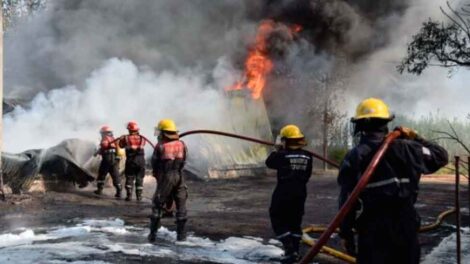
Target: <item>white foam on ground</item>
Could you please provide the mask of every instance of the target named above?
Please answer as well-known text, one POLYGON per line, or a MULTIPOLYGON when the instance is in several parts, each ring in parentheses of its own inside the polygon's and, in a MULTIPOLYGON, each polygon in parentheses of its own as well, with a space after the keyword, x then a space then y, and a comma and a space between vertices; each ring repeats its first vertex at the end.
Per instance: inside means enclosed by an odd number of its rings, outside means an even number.
POLYGON ((135 256, 164 257, 179 260, 188 260, 198 262, 208 261, 222 263, 246 264, 251 263, 269 263, 273 259, 279 258, 282 254, 282 250, 271 243, 265 244, 261 238, 253 237, 230 237, 221 241, 213 241, 209 239, 190 235, 186 242, 176 242, 176 233, 163 227, 158 232, 157 245, 146 243, 147 230, 127 225, 120 219, 107 220, 85 219, 72 226, 66 227, 56 227, 45 230, 36 230, 28 229, 21 232, 4 234, 0 235, 0 263, 17 263, 21 264, 40 263, 49 263, 104 264, 109 262, 102 261, 106 254, 119 253, 126 256, 135 256))
MULTIPOLYGON (((442 240, 429 254, 425 256, 423 264, 452 264, 457 263, 456 258, 456 234, 454 233, 447 237, 442 240)), ((461 239, 461 251, 462 263, 470 263, 470 228, 462 228, 461 239)))
POLYGON ((33 230, 28 229, 18 234, 11 234, 13 233, 4 234, 0 235, 0 247, 4 247, 13 246, 24 244, 29 244, 33 242, 33 241, 44 240, 48 239, 48 237, 44 235, 36 235, 33 230))
POLYGON ((53 261, 64 261, 71 260, 93 254, 101 254, 100 250, 84 244, 80 242, 63 242, 59 243, 43 243, 22 245, 3 248, 0 251, 0 263, 15 263, 19 264, 42 263, 49 263, 53 261))
POLYGON ((110 264, 110 262, 98 261, 66 261, 51 261, 50 264, 110 264))
POLYGON ((49 232, 50 239, 51 238, 61 238, 78 236, 82 236, 86 235, 91 232, 91 227, 87 226, 79 226, 75 227, 68 227, 60 228, 56 230, 49 232))
POLYGON ((112 220, 108 220, 88 219, 84 219, 82 224, 85 226, 95 227, 99 228, 100 227, 124 227, 125 223, 122 219, 116 218, 112 220))

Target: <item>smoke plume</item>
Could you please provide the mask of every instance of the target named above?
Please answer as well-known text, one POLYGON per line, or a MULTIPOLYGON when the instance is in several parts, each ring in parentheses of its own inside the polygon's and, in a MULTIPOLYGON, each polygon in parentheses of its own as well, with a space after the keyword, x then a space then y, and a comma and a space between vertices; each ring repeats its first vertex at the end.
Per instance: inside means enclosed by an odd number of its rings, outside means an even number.
MULTIPOLYGON (((133 119, 140 121, 145 134, 151 134, 154 123, 161 118, 174 118, 183 130, 195 128, 232 129, 232 124, 227 123, 227 116, 234 113, 227 111, 224 88, 235 83, 240 76, 247 50, 256 35, 256 27, 262 19, 272 19, 288 26, 299 25, 303 28, 295 37, 286 36, 281 26, 270 38, 270 52, 275 65, 264 93, 270 117, 276 129, 287 123, 297 123, 308 130, 306 134, 314 136, 319 127, 320 117, 314 116, 322 107, 326 95, 338 94, 335 106, 341 112, 351 113, 358 100, 372 96, 384 98, 396 111, 418 115, 437 109, 450 116, 461 116, 470 111, 465 99, 470 97, 470 90, 463 87, 469 80, 465 70, 454 73, 453 79, 448 79, 446 69, 433 68, 420 77, 397 74, 395 67, 406 53, 406 44, 428 17, 445 20, 439 10, 442 0, 398 0, 376 1, 354 0, 349 1, 303 0, 229 1, 179 0, 143 1, 111 0, 90 1, 82 0, 65 1, 47 0, 45 9, 16 23, 5 35, 5 93, 7 97, 25 99, 32 103, 5 116, 5 146, 8 152, 53 145, 66 138, 75 137, 95 140, 98 127, 105 122, 111 125, 119 132, 124 133, 124 122, 133 119), (341 76, 326 88, 324 77, 341 76)), ((460 1, 450 1, 456 6, 460 1)))

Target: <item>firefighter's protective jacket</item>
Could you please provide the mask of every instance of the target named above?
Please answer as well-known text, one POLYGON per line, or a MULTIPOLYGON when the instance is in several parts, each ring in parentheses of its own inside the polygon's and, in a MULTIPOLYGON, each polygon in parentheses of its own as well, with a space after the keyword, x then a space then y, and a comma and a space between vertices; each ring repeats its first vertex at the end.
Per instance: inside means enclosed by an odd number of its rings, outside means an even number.
MULTIPOLYGON (((365 189, 360 195, 355 209, 350 212, 340 226, 340 236, 347 240, 351 240, 353 235, 352 231, 353 227, 359 232, 359 250, 358 261, 365 263, 369 261, 384 261, 388 258, 385 254, 392 254, 405 263, 414 263, 419 260, 419 245, 417 241, 417 233, 420 223, 419 216, 414 207, 418 194, 420 178, 422 174, 431 174, 447 164, 448 160, 448 155, 446 150, 438 145, 418 137, 416 140, 398 139, 392 142, 365 189), (363 247, 373 247, 387 244, 385 252, 381 248, 376 250, 370 248, 361 252, 361 242, 363 247), (400 242, 404 248, 402 258, 398 249, 392 247, 400 247, 400 242), (402 244, 412 241, 408 247, 402 244), (381 233, 379 238, 372 236, 381 233)), ((386 134, 382 132, 363 134, 359 144, 348 153, 341 165, 338 178, 338 183, 341 188, 339 198, 340 208, 345 202, 385 138, 386 134)))
POLYGON ((295 150, 287 149, 284 149, 270 153, 265 163, 268 168, 275 169, 277 170, 277 175, 278 183, 276 187, 276 190, 287 195, 289 194, 300 195, 306 195, 306 184, 311 176, 312 168, 312 155, 307 151, 300 149, 295 150))
POLYGON ((304 211, 304 206, 307 195, 306 185, 311 175, 312 169, 312 155, 307 151, 300 149, 293 150, 291 149, 282 149, 284 150, 275 151, 270 154, 266 161, 267 167, 277 170, 277 184, 273 193, 270 208, 270 217, 273 229, 278 239, 282 240, 291 237, 298 243, 302 234, 301 228, 302 218, 304 211))

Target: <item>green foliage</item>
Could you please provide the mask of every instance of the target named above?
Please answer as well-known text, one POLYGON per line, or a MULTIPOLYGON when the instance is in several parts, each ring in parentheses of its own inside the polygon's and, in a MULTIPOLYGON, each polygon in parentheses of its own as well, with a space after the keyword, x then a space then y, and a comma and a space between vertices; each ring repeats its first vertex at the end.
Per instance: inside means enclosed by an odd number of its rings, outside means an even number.
POLYGON ((444 175, 455 174, 455 172, 453 164, 448 164, 447 166, 443 167, 433 174, 441 175, 444 175))
POLYGON ((33 14, 38 11, 43 10, 46 6, 47 0, 3 0, 2 3, 3 19, 3 23, 4 31, 11 27, 20 19, 24 17, 28 17, 28 16, 33 14))
POLYGON ((343 160, 348 151, 348 150, 347 146, 343 147, 340 147, 336 146, 338 147, 333 147, 329 148, 328 153, 328 158, 338 163, 341 163, 343 160))
MULTIPOLYGON (((426 139, 431 140, 436 142, 448 150, 450 157, 457 155, 469 155, 468 151, 463 148, 456 140, 451 139, 446 135, 438 132, 438 131, 454 134, 452 127, 455 131, 455 133, 463 144, 470 147, 470 116, 466 119, 459 119, 455 118, 451 119, 445 117, 438 112, 434 112, 420 117, 411 117, 400 115, 396 116, 395 120, 390 123, 389 128, 392 129, 398 126, 403 126, 411 128, 418 131, 419 135, 426 139)), ((341 161, 346 151, 354 145, 354 141, 352 137, 352 133, 349 120, 345 118, 342 121, 343 130, 336 130, 329 143, 329 158, 336 161, 341 161)))
POLYGON ((453 119, 449 119, 444 117, 438 113, 431 113, 426 116, 423 116, 417 119, 416 118, 412 119, 405 116, 397 116, 390 126, 391 130, 396 126, 404 126, 412 128, 418 131, 419 135, 426 139, 435 141, 449 151, 450 156, 457 155, 469 155, 463 147, 459 143, 444 136, 437 131, 443 131, 452 133, 452 127, 462 142, 468 146, 470 143, 470 120, 463 120, 455 118, 453 119))

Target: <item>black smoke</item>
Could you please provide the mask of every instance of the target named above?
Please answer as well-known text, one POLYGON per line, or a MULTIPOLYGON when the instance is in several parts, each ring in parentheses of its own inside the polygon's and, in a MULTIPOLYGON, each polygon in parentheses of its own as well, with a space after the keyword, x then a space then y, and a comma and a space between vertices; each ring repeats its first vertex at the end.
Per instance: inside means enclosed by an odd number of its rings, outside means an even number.
POLYGON ((319 49, 334 53, 340 52, 349 56, 354 59, 359 58, 384 45, 389 41, 385 36, 381 36, 389 25, 385 25, 381 22, 390 15, 402 15, 408 6, 410 0, 387 0, 379 1, 355 0, 266 0, 263 11, 263 16, 281 22, 301 25, 303 28, 302 34, 304 38, 311 42, 319 49))

